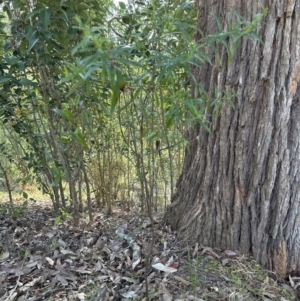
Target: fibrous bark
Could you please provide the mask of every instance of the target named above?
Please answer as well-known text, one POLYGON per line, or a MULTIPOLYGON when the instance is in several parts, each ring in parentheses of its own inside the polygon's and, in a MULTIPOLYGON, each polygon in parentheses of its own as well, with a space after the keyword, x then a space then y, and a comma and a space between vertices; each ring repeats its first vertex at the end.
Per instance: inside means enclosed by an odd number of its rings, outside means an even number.
MULTIPOLYGON (((300 107, 299 103, 300 89, 300 0, 272 1, 263 0, 253 1, 228 1, 198 0, 198 26, 204 34, 213 34, 216 30, 216 16, 221 20, 226 28, 226 15, 236 11, 246 19, 250 20, 266 6, 269 11, 257 30, 263 41, 243 39, 239 45, 236 55, 229 63, 225 50, 221 54, 221 68, 217 62, 217 57, 213 57, 213 64, 194 69, 194 74, 198 81, 208 91, 214 91, 216 85, 220 94, 229 89, 234 93, 234 108, 226 106, 218 116, 211 116, 210 133, 197 125, 187 131, 188 141, 183 170, 177 185, 177 192, 173 195, 171 204, 166 213, 166 219, 181 237, 209 246, 237 250, 243 253, 252 252, 255 258, 264 266, 274 270, 281 276, 294 271, 300 271, 300 196, 299 192, 300 170, 300 107)), ((196 39, 202 38, 197 34, 196 39)))

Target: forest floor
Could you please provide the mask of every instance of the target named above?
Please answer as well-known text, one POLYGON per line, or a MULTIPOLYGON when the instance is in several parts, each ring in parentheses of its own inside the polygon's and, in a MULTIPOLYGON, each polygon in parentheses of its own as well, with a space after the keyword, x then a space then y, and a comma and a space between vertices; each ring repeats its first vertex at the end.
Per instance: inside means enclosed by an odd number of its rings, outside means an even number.
POLYGON ((183 300, 297 300, 298 286, 300 278, 290 278, 284 281, 279 281, 274 274, 264 270, 249 256, 241 256, 230 250, 220 250, 198 245, 190 245, 186 242, 178 241, 174 232, 161 223, 162 213, 155 213, 154 233, 149 218, 134 210, 126 212, 121 206, 114 208, 112 216, 108 216, 105 210, 94 209, 94 223, 89 223, 87 217, 82 217, 80 227, 74 227, 68 218, 63 221, 55 217, 48 203, 42 205, 32 204, 16 214, 7 209, 7 204, 0 203, 0 301, 27 300, 33 301, 42 300, 90 300, 94 301, 109 300, 147 300, 145 276, 147 274, 148 290, 148 300, 178 301, 183 300))

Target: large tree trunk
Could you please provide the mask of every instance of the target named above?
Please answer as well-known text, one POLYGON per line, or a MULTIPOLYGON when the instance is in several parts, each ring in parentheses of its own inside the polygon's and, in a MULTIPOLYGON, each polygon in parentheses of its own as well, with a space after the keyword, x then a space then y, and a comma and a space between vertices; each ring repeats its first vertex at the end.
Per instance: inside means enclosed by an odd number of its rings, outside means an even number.
POLYGON ((177 192, 173 195, 171 205, 166 212, 166 220, 173 228, 178 230, 178 236, 209 246, 237 250, 243 253, 252 252, 255 258, 264 266, 276 271, 281 277, 293 271, 300 271, 300 169, 300 107, 299 103, 300 89, 300 6, 300 0, 269 1, 265 0, 245 1, 231 1, 197 0, 199 13, 198 25, 204 34, 210 34, 216 31, 216 15, 225 25, 226 15, 236 11, 248 20, 267 7, 268 13, 261 23, 258 32, 265 44, 243 38, 233 59, 229 64, 224 50, 222 54, 222 67, 217 64, 203 66, 193 71, 197 79, 207 91, 214 91, 215 85, 223 94, 228 87, 235 93, 234 108, 226 106, 219 116, 211 118, 211 134, 198 125, 188 130, 189 143, 186 152, 183 170, 177 185, 177 192))

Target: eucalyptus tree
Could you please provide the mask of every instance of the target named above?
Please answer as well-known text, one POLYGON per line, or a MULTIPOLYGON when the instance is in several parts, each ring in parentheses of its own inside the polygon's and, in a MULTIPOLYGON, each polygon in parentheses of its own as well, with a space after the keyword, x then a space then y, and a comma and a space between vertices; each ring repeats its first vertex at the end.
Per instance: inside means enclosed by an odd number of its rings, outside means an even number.
MULTIPOLYGON (((219 47, 218 54, 210 53, 211 63, 193 69, 194 76, 203 89, 212 97, 216 87, 219 94, 224 94, 230 89, 233 93, 232 101, 234 108, 227 106, 217 115, 208 109, 209 132, 198 125, 189 129, 187 134, 189 142, 186 153, 182 174, 178 182, 177 191, 173 196, 171 205, 165 218, 178 232, 180 238, 185 238, 213 247, 236 250, 242 253, 252 252, 255 258, 264 266, 275 271, 282 277, 291 272, 300 272, 299 243, 299 215, 300 209, 299 196, 299 170, 300 166, 299 145, 299 120, 300 39, 299 35, 300 21, 300 12, 299 1, 289 1, 273 2, 263 0, 242 2, 236 1, 208 1, 197 1, 198 17, 197 24, 200 30, 196 36, 196 42, 201 43, 206 35, 215 35, 220 24, 227 29, 242 18, 238 15, 229 19, 228 15, 234 16, 235 10, 248 20, 252 19, 266 7, 268 11, 257 29, 257 33, 263 41, 243 39, 241 43, 235 45, 236 54, 230 58, 227 47, 219 47)), ((200 95, 195 86, 194 93, 200 95)))

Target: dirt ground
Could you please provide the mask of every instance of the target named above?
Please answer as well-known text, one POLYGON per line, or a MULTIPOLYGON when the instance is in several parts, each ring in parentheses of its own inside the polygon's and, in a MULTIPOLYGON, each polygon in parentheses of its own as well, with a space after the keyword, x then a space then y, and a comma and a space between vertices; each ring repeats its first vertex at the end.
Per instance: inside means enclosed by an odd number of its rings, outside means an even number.
POLYGON ((137 210, 126 212, 121 206, 114 208, 112 216, 108 216, 105 210, 101 211, 95 208, 94 221, 90 224, 86 215, 82 215, 80 227, 72 227, 71 215, 65 214, 64 219, 56 217, 46 201, 42 205, 32 204, 20 209, 15 212, 5 203, 0 204, 0 301, 25 300, 91 300, 95 301, 106 300, 178 300, 298 300, 300 278, 294 277, 281 281, 272 273, 264 270, 249 256, 241 256, 231 250, 218 250, 197 244, 191 245, 187 242, 178 241, 175 232, 161 222, 162 212, 155 214, 155 224, 152 232, 150 219, 137 210))

